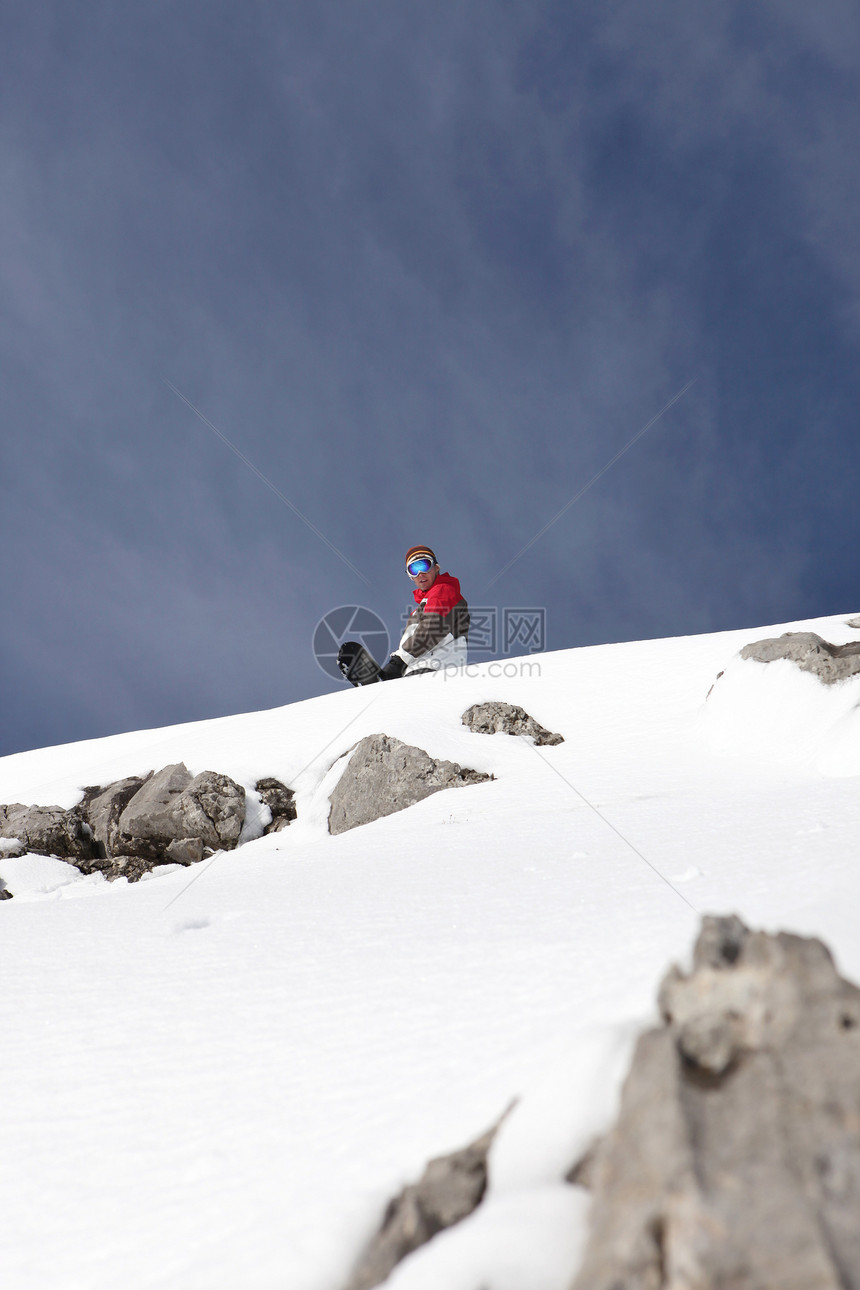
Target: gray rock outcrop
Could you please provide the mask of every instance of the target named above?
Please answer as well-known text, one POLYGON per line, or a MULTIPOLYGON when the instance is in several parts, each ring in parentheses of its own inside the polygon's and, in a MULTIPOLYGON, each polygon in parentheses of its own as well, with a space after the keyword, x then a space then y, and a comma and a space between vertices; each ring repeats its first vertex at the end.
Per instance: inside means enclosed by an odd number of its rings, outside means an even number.
POLYGON ((380 1228, 360 1260, 345 1290, 370 1290, 383 1282, 401 1260, 427 1242, 439 1232, 459 1222, 473 1212, 482 1199, 487 1185, 487 1156, 498 1127, 498 1123, 474 1142, 459 1151, 430 1161, 418 1183, 409 1185, 389 1203, 380 1228))
POLYGON ((198 835, 188 838, 174 838, 167 846, 164 853, 166 862, 187 865, 198 863, 203 859, 205 847, 202 840, 198 835))
POLYGON ((441 790, 492 780, 492 775, 462 768, 456 763, 431 758, 425 751, 384 734, 373 734, 361 739, 348 756, 349 761, 330 798, 329 833, 335 835, 404 809, 441 790))
POLYGON ((192 778, 183 762, 166 767, 145 781, 119 816, 117 849, 129 854, 145 855, 149 852, 161 856, 173 840, 199 839, 203 846, 212 850, 231 849, 238 840, 244 818, 245 789, 226 776, 207 770, 192 778))
POLYGON ((860 641, 840 646, 831 644, 813 632, 788 632, 777 638, 770 638, 748 644, 740 652, 741 658, 754 660, 766 664, 781 658, 795 663, 801 670, 814 674, 825 684, 831 684, 860 673, 860 641))
POLYGON ((87 861, 97 854, 91 828, 76 810, 69 811, 57 806, 28 806, 18 803, 0 806, 0 837, 20 840, 23 850, 45 855, 52 855, 72 862, 87 861))
POLYGON ((498 701, 490 701, 480 704, 474 704, 462 714, 461 722, 475 733, 485 734, 504 733, 509 735, 530 737, 536 745, 557 745, 564 742, 563 736, 549 731, 542 726, 520 706, 498 701))
POLYGON ((129 802, 151 776, 129 777, 116 781, 105 787, 91 786, 84 789, 84 797, 75 810, 89 822, 96 844, 97 856, 103 858, 119 854, 121 849, 119 845, 119 819, 129 802))
POLYGON ((264 830, 265 835, 281 831, 297 818, 297 810, 294 798, 294 792, 276 778, 266 777, 256 782, 255 789, 264 804, 269 808, 272 818, 264 830))
POLYGON ((123 876, 134 882, 154 866, 173 863, 192 864, 217 850, 234 848, 238 842, 245 814, 245 789, 229 777, 209 770, 193 777, 181 762, 144 777, 129 777, 107 785, 86 788, 81 802, 72 809, 14 804, 0 807, 0 838, 20 838, 19 854, 28 851, 70 861, 85 873, 102 872, 109 880, 123 876))
POLYGON ((664 980, 659 997, 664 1024, 641 1037, 623 1092, 619 1120, 589 1163, 594 1192, 589 1242, 572 1290, 806 1290, 857 1290, 860 1276, 860 990, 839 977, 827 948, 818 940, 750 931, 734 917, 705 919, 689 975, 673 968, 664 980))
POLYGON ((166 854, 158 859, 131 855, 117 855, 96 858, 85 863, 78 863, 78 868, 85 873, 101 872, 109 882, 120 878, 125 878, 130 882, 137 882, 147 873, 162 864, 175 863, 174 859, 168 859, 166 854))

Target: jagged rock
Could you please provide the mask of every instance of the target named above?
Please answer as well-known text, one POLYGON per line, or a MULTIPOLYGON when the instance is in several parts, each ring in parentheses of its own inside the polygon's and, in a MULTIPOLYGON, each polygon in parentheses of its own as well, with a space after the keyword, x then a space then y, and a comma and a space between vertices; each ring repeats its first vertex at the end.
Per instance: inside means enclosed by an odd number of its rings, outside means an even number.
POLYGON ((177 863, 185 865, 198 863, 203 859, 204 851, 204 845, 202 839, 198 837, 175 839, 167 846, 165 853, 165 860, 169 863, 177 863))
POLYGON ((115 855, 108 857, 98 857, 87 862, 86 866, 78 865, 83 873, 101 872, 108 882, 112 882, 119 878, 125 878, 130 882, 137 882, 145 874, 149 872, 159 864, 169 863, 165 855, 160 861, 138 856, 115 855))
POLYGON ((132 798, 151 777, 151 773, 144 777, 133 776, 118 780, 105 787, 91 786, 84 789, 84 797, 76 809, 89 823, 96 843, 96 854, 101 858, 116 855, 119 850, 119 823, 120 817, 132 798))
POLYGON ((211 771, 203 771, 194 778, 183 796, 189 807, 189 819, 193 812, 192 803, 196 803, 206 820, 210 821, 214 835, 214 841, 209 841, 205 831, 198 833, 205 845, 218 849, 232 849, 237 845, 245 817, 245 789, 228 776, 211 771))
POLYGON ((777 638, 770 638, 745 645, 740 652, 741 658, 767 663, 780 659, 786 659, 795 663, 800 669, 815 674, 824 684, 831 684, 860 673, 860 641, 840 646, 831 644, 813 632, 788 632, 777 638))
POLYGON ((11 899, 13 898, 13 894, 6 886, 2 879, 0 879, 0 901, 11 899))
POLYGON ((20 840, 25 852, 58 857, 75 862, 88 860, 96 853, 91 829, 75 810, 69 811, 57 806, 28 806, 18 803, 0 806, 0 837, 20 840))
POLYGON ((459 1222, 473 1212, 483 1198, 487 1183, 487 1155, 499 1125, 497 1124, 471 1144, 447 1156, 431 1160, 419 1182, 408 1186, 389 1203, 380 1228, 360 1260, 345 1290, 370 1290, 383 1282, 402 1259, 428 1241, 439 1232, 459 1222))
POLYGON ((120 815, 116 847, 125 854, 157 859, 163 856, 171 842, 178 839, 200 839, 204 847, 213 849, 230 849, 236 845, 244 818, 245 790, 228 777, 208 770, 192 778, 183 762, 164 768, 147 780, 131 799, 120 815))
POLYGON ((272 817, 271 823, 264 828, 264 835, 280 831, 297 818, 297 810, 295 804, 293 791, 274 777, 266 777, 256 782, 255 789, 263 802, 270 810, 272 817))
POLYGON ((347 766, 330 798, 329 832, 334 835, 402 810, 443 789, 492 780, 492 775, 462 768, 456 763, 431 758, 425 751, 383 734, 365 736, 352 750, 347 766))
MULTIPOLYGON (((205 853, 237 846, 245 814, 245 789, 227 776, 207 770, 193 778, 181 762, 144 777, 129 777, 105 786, 86 787, 81 802, 71 810, 15 804, 0 807, 0 838, 20 840, 19 855, 27 851, 69 860, 84 873, 102 872, 110 881, 123 875, 133 882, 156 865, 172 863, 191 864, 200 861, 205 853)), ((10 854, 9 846, 2 848, 2 854, 10 854)))
POLYGON ((480 704, 474 704, 462 714, 461 722, 474 732, 482 734, 504 733, 515 736, 520 735, 532 738, 536 745, 557 745, 564 742, 563 736, 549 731, 542 726, 521 707, 499 701, 492 701, 480 704))
POLYGON ((618 1124, 597 1149, 592 1171, 594 1192, 590 1238, 572 1290, 694 1290, 850 1290, 860 1283, 860 990, 839 977, 827 948, 815 939, 752 932, 734 918, 705 918, 689 975, 672 968, 659 992, 663 1026, 641 1037, 623 1092, 618 1124))
POLYGON ((166 767, 149 777, 133 796, 120 814, 116 846, 123 849, 130 843, 129 854, 137 853, 143 843, 150 844, 145 848, 161 854, 175 837, 201 836, 201 828, 189 826, 180 800, 193 779, 183 762, 166 767))

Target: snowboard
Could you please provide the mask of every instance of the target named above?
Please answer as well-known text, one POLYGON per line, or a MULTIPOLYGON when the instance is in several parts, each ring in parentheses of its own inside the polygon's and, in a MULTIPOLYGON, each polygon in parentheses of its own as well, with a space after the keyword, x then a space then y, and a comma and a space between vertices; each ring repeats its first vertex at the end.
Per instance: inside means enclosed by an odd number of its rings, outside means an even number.
POLYGON ((342 643, 338 652, 337 663, 346 680, 356 687, 376 682, 380 670, 379 666, 362 644, 352 641, 342 643))

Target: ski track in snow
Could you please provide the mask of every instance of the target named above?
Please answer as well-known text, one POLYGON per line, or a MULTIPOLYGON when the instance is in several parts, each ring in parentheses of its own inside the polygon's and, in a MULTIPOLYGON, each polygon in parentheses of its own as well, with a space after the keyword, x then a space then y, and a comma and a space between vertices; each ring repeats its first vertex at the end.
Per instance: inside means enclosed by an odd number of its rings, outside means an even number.
POLYGON ((702 912, 736 912, 753 925, 823 936, 845 974, 860 980, 860 950, 852 917, 860 890, 856 861, 859 678, 828 690, 792 667, 734 660, 742 644, 787 630, 811 629, 836 642, 858 639, 842 617, 781 627, 534 655, 541 674, 492 680, 481 667, 472 675, 332 694, 286 708, 20 754, 0 760, 0 801, 73 805, 83 787, 184 760, 190 771, 221 770, 251 788, 261 775, 275 775, 297 790, 298 822, 191 871, 172 867, 134 885, 89 877, 49 857, 0 858, 0 873, 16 897, 0 904, 0 1032, 3 1036, 3 1116, 0 1125, 0 1285, 11 1290, 227 1290, 337 1290, 391 1195, 436 1156, 471 1141, 518 1099, 492 1147, 489 1195, 476 1214, 405 1261, 388 1283, 396 1290, 565 1290, 575 1268, 588 1214, 585 1193, 560 1183, 568 1166, 610 1119, 635 1035, 654 1018, 657 984, 671 960, 686 961, 702 912), (327 799, 350 746, 378 730, 497 777, 494 782, 439 794, 400 814, 332 839, 326 834, 327 799), (567 742, 553 749, 465 730, 459 714, 486 698, 518 703, 567 742))

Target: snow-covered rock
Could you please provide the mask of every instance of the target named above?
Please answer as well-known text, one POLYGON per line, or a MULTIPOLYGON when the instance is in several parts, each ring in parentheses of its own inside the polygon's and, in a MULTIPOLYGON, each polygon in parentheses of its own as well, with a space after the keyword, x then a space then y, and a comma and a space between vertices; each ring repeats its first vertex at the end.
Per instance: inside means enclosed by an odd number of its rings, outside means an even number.
POLYGON ((431 757, 424 750, 383 734, 373 734, 361 739, 350 754, 346 766, 331 795, 331 809, 329 817, 329 833, 336 835, 403 810, 442 790, 484 782, 492 778, 490 774, 462 768, 459 764, 431 757))
POLYGON ((94 851, 92 831, 79 813, 56 806, 27 806, 19 803, 0 806, 0 836, 11 841, 17 840, 24 852, 29 851, 39 854, 56 856, 60 858, 85 862, 93 857, 94 851))
POLYGON ((119 818, 119 847, 127 854, 151 854, 159 859, 173 840, 195 838, 212 850, 233 848, 238 840, 244 818, 245 790, 228 776, 207 770, 193 778, 182 762, 165 768, 146 781, 131 799, 119 818))
POLYGON ((281 831, 297 818, 297 811, 294 792, 275 777, 267 776, 257 781, 255 791, 261 802, 268 810, 270 819, 263 827, 263 835, 281 831))
POLYGON ((85 789, 83 798, 77 809, 88 822, 102 857, 109 857, 123 854, 123 847, 120 842, 120 817, 131 800, 150 776, 129 776, 105 786, 93 786, 85 789))
POLYGON ((554 746, 564 742, 562 735, 548 731, 533 718, 520 706, 498 701, 491 701, 473 705, 462 714, 462 723, 475 733, 484 734, 504 733, 513 736, 524 736, 532 739, 537 746, 547 745, 554 746))
MULTIPOLYGON (((241 835, 245 816, 245 789, 229 777, 207 770, 193 777, 183 763, 175 763, 154 774, 125 777, 106 786, 89 786, 75 807, 10 805, 0 807, 0 833, 6 840, 5 854, 36 854, 70 860, 84 873, 100 872, 110 879, 122 876, 134 881, 157 865, 198 863, 206 852, 235 848, 241 835)), ((289 823, 288 789, 271 780, 282 813, 278 820, 289 823)))
POLYGON ((403 1259, 442 1232, 461 1222, 477 1208, 483 1198, 487 1184, 487 1156, 498 1129, 498 1123, 465 1148, 429 1161, 419 1182, 406 1186, 387 1206, 381 1227, 358 1262, 345 1290, 371 1290, 382 1283, 403 1259))
POLYGON ((824 684, 831 685, 860 673, 860 642, 850 642, 840 646, 829 643, 815 632, 793 632, 784 634, 778 638, 771 638, 747 644, 740 652, 741 659, 750 659, 767 664, 779 659, 785 659, 796 664, 801 670, 812 673, 824 684))
POLYGON ((590 1238, 572 1290, 646 1290, 659 1285, 734 1286, 741 1290, 841 1290, 855 1281, 860 1262, 860 989, 839 977, 829 952, 818 939, 751 931, 737 918, 705 918, 689 974, 672 968, 659 993, 664 1025, 641 1037, 625 1084, 618 1124, 598 1150, 590 1171, 595 1193, 590 1238))
POLYGON ((793 633, 747 645, 725 663, 708 694, 701 716, 708 745, 715 752, 755 763, 815 768, 820 774, 843 777, 860 773, 860 742, 857 738, 860 709, 860 657, 850 654, 840 660, 814 644, 823 638, 811 633, 793 633), (842 666, 855 670, 833 684, 824 680, 842 666), (802 642, 795 651, 792 641, 802 642))

